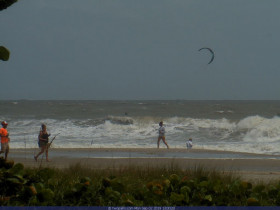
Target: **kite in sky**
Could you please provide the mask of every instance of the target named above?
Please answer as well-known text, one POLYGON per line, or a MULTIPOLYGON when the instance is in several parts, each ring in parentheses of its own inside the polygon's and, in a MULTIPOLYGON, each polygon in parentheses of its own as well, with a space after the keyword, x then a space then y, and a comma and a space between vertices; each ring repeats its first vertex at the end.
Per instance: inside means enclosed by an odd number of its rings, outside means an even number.
POLYGON ((211 61, 213 61, 215 56, 214 51, 210 48, 204 47, 198 50, 200 51, 204 49, 210 51, 211 55, 212 55, 211 60, 207 63, 209 64, 213 62, 211 61))

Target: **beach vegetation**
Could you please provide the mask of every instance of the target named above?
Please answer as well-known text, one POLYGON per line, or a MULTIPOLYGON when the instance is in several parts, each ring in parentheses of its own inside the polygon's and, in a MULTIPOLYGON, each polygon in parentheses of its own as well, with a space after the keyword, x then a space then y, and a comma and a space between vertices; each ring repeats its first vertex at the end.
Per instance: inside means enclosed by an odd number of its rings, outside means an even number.
MULTIPOLYGON (((4 46, 0 46, 0 60, 7 61, 9 60, 10 53, 9 50, 5 47, 4 46)), ((0 0, 0 11, 6 9, 16 2, 18 1, 16 0, 0 0)))
POLYGON ((207 171, 200 167, 187 170, 181 170, 173 166, 169 168, 139 168, 130 166, 121 168, 111 169, 92 169, 76 164, 66 169, 46 168, 25 168, 23 164, 10 161, 5 161, 0 157, 0 205, 3 206, 273 206, 280 205, 280 182, 264 184, 265 183, 254 183, 243 180, 230 174, 225 174, 215 171, 207 171))
POLYGON ((6 9, 10 6, 16 2, 18 1, 16 0, 0 0, 0 11, 6 9))

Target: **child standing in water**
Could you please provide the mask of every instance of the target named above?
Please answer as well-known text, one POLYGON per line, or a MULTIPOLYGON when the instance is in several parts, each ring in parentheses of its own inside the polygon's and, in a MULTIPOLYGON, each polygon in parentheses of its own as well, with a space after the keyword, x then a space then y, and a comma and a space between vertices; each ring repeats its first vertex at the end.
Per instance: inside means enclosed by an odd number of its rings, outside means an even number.
POLYGON ((187 148, 190 149, 191 149, 193 145, 192 141, 192 137, 191 139, 190 137, 186 144, 187 148))
POLYGON ((169 148, 169 147, 167 143, 166 144, 165 135, 165 127, 164 129, 163 124, 162 120, 159 124, 160 128, 159 129, 159 133, 157 145, 157 148, 159 148, 160 140, 162 140, 167 147, 168 150, 169 148))

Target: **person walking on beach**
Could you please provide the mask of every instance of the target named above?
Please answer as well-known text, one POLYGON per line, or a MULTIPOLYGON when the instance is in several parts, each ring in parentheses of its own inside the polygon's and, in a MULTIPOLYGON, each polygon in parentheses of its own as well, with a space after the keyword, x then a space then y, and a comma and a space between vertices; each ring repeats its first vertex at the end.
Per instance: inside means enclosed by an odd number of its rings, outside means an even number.
POLYGON ((159 148, 160 140, 162 140, 169 150, 169 147, 167 143, 166 144, 165 135, 165 129, 163 125, 163 124, 162 120, 159 124, 160 128, 159 129, 159 133, 157 145, 157 148, 159 148))
POLYGON ((4 121, 1 123, 2 127, 0 130, 1 144, 1 149, 0 154, 3 153, 5 153, 5 160, 7 160, 7 158, 9 151, 9 140, 10 142, 9 134, 7 129, 8 123, 5 121, 4 121))
POLYGON ((187 148, 190 149, 191 149, 193 145, 192 141, 192 137, 191 139, 190 137, 186 144, 187 148))
POLYGON ((34 156, 35 161, 37 161, 38 157, 45 152, 46 156, 46 161, 49 161, 48 156, 48 142, 50 134, 48 134, 46 125, 44 124, 42 124, 41 127, 40 132, 38 137, 38 141, 39 147, 41 150, 36 156, 34 156))

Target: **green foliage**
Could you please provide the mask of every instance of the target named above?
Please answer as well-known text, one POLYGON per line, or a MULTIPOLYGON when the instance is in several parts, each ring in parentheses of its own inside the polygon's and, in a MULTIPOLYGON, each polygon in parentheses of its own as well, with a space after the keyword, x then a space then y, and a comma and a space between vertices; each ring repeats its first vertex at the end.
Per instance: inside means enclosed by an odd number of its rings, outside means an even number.
POLYGON ((16 2, 18 1, 16 0, 0 0, 0 11, 6 9, 7 8, 16 2))
POLYGON ((0 205, 5 206, 111 206, 274 206, 280 204, 280 183, 266 185, 262 184, 253 185, 252 183, 228 176, 222 175, 215 172, 204 171, 203 169, 188 171, 161 169, 147 169, 125 168, 118 170, 96 170, 83 168, 79 165, 73 166, 65 170, 61 170, 48 168, 30 169, 25 169, 23 165, 19 163, 15 164, 11 161, 7 163, 2 159, 0 159, 0 205))
MULTIPOLYGON (((9 60, 10 54, 9 50, 3 46, 0 46, 0 60, 7 61, 9 60)), ((0 0, 0 11, 3 10, 7 8, 16 2, 18 1, 16 0, 0 0)))

